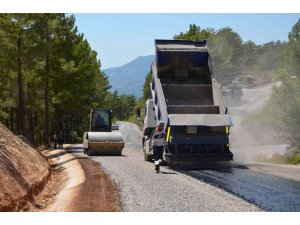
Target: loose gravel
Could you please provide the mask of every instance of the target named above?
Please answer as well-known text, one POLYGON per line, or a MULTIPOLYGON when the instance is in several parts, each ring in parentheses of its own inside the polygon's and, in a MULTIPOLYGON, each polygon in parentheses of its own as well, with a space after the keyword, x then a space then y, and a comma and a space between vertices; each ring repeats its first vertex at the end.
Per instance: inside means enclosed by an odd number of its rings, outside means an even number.
POLYGON ((144 162, 141 141, 141 134, 137 126, 131 123, 123 122, 119 124, 120 130, 126 143, 123 151, 123 155, 119 157, 114 156, 93 156, 92 159, 100 163, 103 170, 108 173, 116 184, 119 191, 122 211, 134 211, 145 212, 164 211, 171 212, 180 211, 199 212, 204 211, 208 212, 229 211, 261 211, 261 209, 223 190, 178 172, 162 167, 159 174, 155 173, 154 168, 154 164, 149 162, 144 162))

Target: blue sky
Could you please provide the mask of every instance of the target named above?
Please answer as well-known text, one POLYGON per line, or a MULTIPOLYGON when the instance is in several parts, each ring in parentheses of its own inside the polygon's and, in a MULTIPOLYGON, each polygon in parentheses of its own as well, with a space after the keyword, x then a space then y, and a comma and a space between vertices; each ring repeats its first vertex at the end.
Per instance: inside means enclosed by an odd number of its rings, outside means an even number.
POLYGON ((183 14, 166 13, 162 14, 153 14, 149 13, 143 14, 134 13, 108 14, 102 13, 96 14, 88 13, 86 14, 75 14, 76 20, 76 24, 80 33, 83 33, 93 49, 98 52, 98 57, 101 61, 102 69, 119 66, 127 63, 139 56, 154 54, 154 39, 172 39, 175 34, 188 30, 189 25, 194 23, 202 28, 210 28, 219 29, 225 27, 230 27, 241 36, 243 41, 252 40, 257 44, 261 44, 271 41, 287 41, 287 36, 293 26, 300 18, 300 13, 296 14, 289 13, 283 14, 273 14, 269 13, 263 14, 241 14, 237 13, 231 14, 206 13, 192 14, 191 13, 183 14))

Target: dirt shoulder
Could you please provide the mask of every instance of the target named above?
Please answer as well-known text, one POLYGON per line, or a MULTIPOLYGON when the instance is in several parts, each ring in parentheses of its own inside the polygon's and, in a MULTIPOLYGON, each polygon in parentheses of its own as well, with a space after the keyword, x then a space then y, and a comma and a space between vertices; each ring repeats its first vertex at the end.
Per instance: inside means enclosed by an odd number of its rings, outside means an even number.
POLYGON ((79 157, 68 152, 67 150, 62 149, 60 150, 55 150, 44 152, 51 161, 52 167, 58 170, 62 170, 65 175, 63 179, 64 184, 62 189, 51 204, 45 209, 42 211, 79 212, 97 212, 104 211, 108 212, 119 211, 119 199, 116 187, 109 177, 100 168, 99 164, 85 157, 79 157))

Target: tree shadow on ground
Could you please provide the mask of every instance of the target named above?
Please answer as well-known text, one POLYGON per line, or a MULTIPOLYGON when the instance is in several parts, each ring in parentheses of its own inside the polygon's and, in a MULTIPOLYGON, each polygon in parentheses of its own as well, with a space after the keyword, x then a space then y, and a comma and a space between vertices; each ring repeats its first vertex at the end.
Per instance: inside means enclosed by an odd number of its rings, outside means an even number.
POLYGON ((73 161, 76 160, 81 159, 86 160, 90 160, 86 157, 75 157, 61 162, 60 163, 56 163, 51 165, 52 168, 59 168, 63 165, 73 161))

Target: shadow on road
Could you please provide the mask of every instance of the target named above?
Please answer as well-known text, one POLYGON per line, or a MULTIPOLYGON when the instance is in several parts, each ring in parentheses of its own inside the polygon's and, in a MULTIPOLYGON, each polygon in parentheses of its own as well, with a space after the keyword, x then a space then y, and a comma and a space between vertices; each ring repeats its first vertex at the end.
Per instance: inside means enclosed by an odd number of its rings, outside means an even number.
POLYGON ((162 171, 159 173, 164 174, 169 174, 173 175, 174 174, 178 174, 175 172, 166 172, 162 171))
POLYGON ((86 160, 90 160, 86 157, 77 157, 73 158, 63 161, 59 163, 53 164, 50 166, 53 168, 60 168, 61 166, 74 160, 82 159, 86 160))
POLYGON ((81 149, 84 147, 80 146, 71 146, 69 147, 65 147, 66 150, 75 149, 81 149))
POLYGON ((226 162, 223 162, 219 163, 201 163, 183 164, 171 165, 167 166, 168 168, 173 170, 175 171, 184 170, 188 171, 191 170, 196 171, 209 170, 227 173, 232 173, 232 171, 234 168, 243 169, 250 169, 246 166, 241 164, 226 162))
POLYGON ((125 155, 121 154, 123 155, 115 155, 107 153, 108 154, 102 154, 98 153, 100 154, 93 154, 89 156, 92 157, 114 157, 118 158, 121 157, 119 158, 127 157, 129 156, 125 155))
POLYGON ((64 149, 55 149, 60 151, 56 153, 46 157, 49 159, 51 159, 59 157, 69 153, 81 153, 83 152, 82 149, 75 149, 68 148, 64 149))
POLYGON ((63 150, 60 151, 52 155, 46 157, 49 159, 52 159, 62 156, 66 154, 68 154, 68 152, 63 150))

